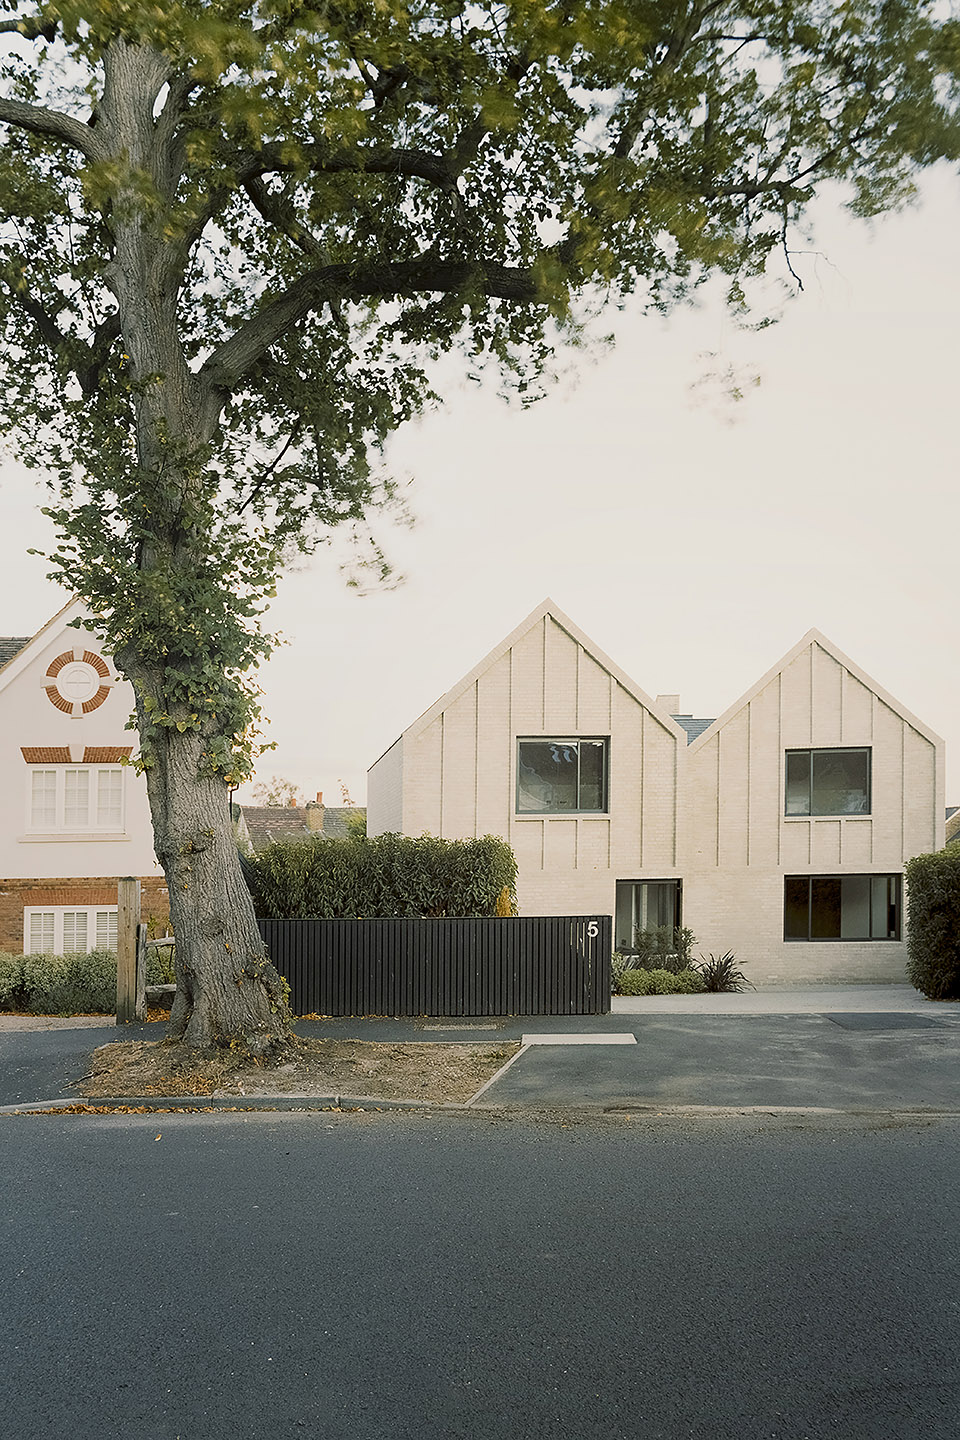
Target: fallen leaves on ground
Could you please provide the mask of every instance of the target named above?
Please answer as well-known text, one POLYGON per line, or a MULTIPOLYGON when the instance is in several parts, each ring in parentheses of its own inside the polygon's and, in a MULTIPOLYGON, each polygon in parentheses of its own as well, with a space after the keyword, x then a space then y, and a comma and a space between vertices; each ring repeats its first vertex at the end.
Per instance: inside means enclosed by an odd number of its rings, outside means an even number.
POLYGON ((87 1100, 103 1097, 192 1096, 208 1095, 247 1096, 295 1095, 299 1096, 352 1095, 388 1099, 418 1099, 436 1102, 466 1102, 519 1048, 519 1042, 397 1043, 350 1040, 298 1039, 290 1057, 278 1066, 253 1065, 228 1051, 208 1059, 180 1045, 148 1041, 116 1042, 99 1047, 93 1054, 92 1074, 78 1090, 87 1100))

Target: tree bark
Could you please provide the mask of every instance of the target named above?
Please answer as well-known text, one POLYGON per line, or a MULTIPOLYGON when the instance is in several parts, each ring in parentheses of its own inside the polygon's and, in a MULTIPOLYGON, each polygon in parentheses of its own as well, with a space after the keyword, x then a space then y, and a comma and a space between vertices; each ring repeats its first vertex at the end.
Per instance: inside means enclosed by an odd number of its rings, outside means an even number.
MULTIPOLYGON (((251 898, 240 869, 236 840, 230 817, 228 791, 221 777, 201 774, 204 740, 196 732, 165 731, 152 745, 152 761, 146 772, 157 854, 167 879, 174 935, 177 990, 167 1038, 207 1052, 223 1045, 242 1050, 255 1058, 268 1058, 287 1050, 290 1041, 283 981, 269 960, 258 930, 251 898)), ((137 661, 130 661, 126 672, 136 681, 137 661)))

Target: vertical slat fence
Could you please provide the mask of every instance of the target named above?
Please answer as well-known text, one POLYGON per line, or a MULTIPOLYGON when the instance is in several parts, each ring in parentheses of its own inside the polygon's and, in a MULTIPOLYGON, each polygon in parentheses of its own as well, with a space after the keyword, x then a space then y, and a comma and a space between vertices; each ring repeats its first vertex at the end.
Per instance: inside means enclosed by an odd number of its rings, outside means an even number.
POLYGON ((413 1015, 460 1016, 598 1014, 609 1013, 612 919, 608 916, 334 920, 259 920, 260 929, 274 965, 290 984, 293 1012, 331 1015, 413 1015))

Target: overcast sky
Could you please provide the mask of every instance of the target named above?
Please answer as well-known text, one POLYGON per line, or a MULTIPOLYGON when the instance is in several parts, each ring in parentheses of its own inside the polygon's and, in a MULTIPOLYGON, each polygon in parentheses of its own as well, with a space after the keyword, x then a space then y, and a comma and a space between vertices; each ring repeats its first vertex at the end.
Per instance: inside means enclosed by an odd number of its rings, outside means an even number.
MULTIPOLYGON (((579 360, 576 375, 530 412, 510 409, 489 390, 452 380, 445 408, 397 437, 391 457, 418 521, 412 530, 384 528, 379 536, 405 582, 397 589, 359 596, 345 588, 333 552, 325 550, 282 584, 270 621, 289 641, 260 673, 275 751, 261 759, 260 778, 281 775, 336 805, 342 780, 357 803, 365 801, 366 769, 402 731, 548 595, 649 694, 680 692, 683 710, 712 717, 721 713, 811 627, 815 626, 947 741, 947 802, 960 805, 960 510, 957 455, 960 413, 960 285, 956 258, 960 225, 960 181, 944 170, 926 182, 920 207, 870 226, 843 218, 833 203, 819 206, 817 248, 793 259, 806 287, 777 327, 744 335, 713 302, 664 320, 617 316, 618 343, 613 351, 579 360), (711 375, 728 368, 761 381, 735 404, 711 375)), ((33 480, 8 462, 0 468, 0 633, 25 635, 37 629, 65 600, 26 548, 50 541, 33 480)))

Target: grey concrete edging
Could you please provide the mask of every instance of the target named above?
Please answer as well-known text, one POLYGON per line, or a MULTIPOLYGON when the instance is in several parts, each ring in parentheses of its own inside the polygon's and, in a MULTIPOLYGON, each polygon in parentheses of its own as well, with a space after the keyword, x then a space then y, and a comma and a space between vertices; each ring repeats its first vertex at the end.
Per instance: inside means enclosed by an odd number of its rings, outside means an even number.
POLYGON ((282 1095, 119 1096, 101 1097, 74 1096, 55 1100, 28 1102, 0 1107, 0 1115, 39 1113, 76 1106, 84 1106, 94 1109, 110 1109, 133 1108, 151 1111, 250 1110, 415 1109, 444 1110, 465 1110, 468 1102, 444 1102, 427 1100, 343 1095, 282 1095))

